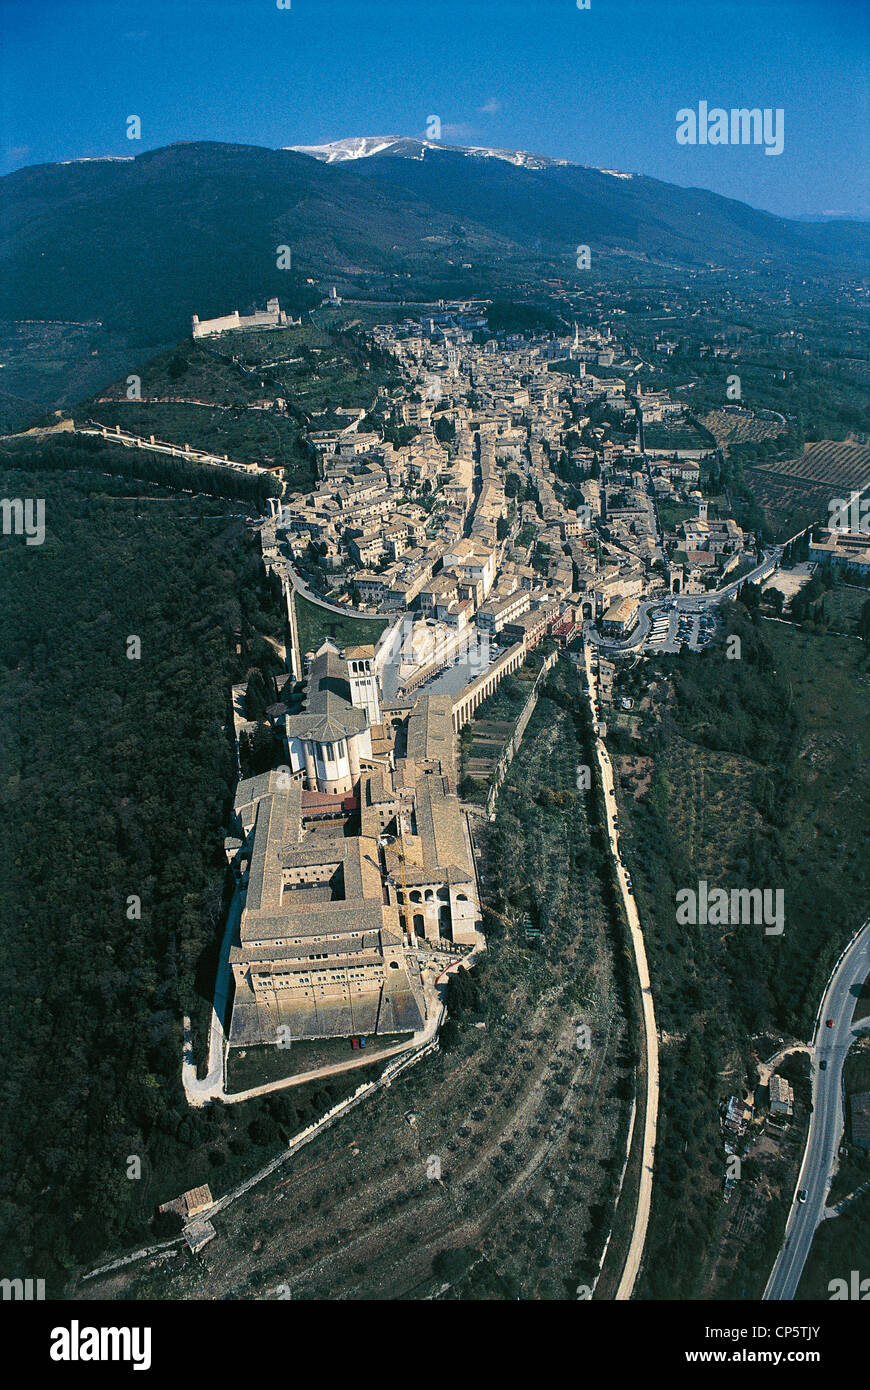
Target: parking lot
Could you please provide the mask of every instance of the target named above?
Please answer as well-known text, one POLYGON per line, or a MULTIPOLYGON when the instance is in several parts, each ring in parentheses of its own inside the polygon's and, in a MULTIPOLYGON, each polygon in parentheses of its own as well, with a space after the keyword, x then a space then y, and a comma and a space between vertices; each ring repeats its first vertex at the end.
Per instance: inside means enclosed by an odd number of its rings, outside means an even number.
POLYGON ((656 610, 651 616, 650 630, 646 640, 647 651, 677 653, 684 645, 693 650, 698 650, 708 645, 713 638, 718 620, 713 608, 696 612, 685 612, 674 609, 656 610))

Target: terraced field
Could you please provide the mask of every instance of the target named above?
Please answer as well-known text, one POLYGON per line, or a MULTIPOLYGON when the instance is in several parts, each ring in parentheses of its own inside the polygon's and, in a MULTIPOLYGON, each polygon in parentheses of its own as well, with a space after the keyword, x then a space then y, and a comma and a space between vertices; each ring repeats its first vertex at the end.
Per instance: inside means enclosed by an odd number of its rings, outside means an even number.
POLYGON ((774 476, 804 482, 809 485, 825 485, 848 491, 853 488, 860 489, 870 485, 870 446, 844 441, 823 440, 807 445, 799 458, 762 465, 762 469, 774 476))
POLYGON ((485 801, 495 768, 532 688, 537 672, 537 662, 532 658, 511 676, 504 680, 478 708, 469 724, 463 729, 460 741, 460 752, 463 799, 480 805, 485 801))
POLYGON ((860 491, 870 486, 870 447, 852 442, 820 441, 807 446, 799 458, 746 467, 746 477, 759 503, 767 514, 777 539, 786 539, 814 519, 824 520, 828 514, 829 504, 834 497, 848 498, 853 490, 860 491))
POLYGON ((785 426, 780 421, 760 418, 751 413, 741 414, 724 410, 713 410, 701 419, 701 423, 714 435, 718 444, 722 445, 747 442, 753 442, 775 437, 784 431, 785 426))
POLYGON ((491 777, 505 744, 510 736, 513 726, 513 720, 474 720, 472 726, 472 740, 468 754, 463 758, 463 770, 476 779, 488 781, 491 777))
MULTIPOLYGON (((402 1076, 218 1217, 218 1236, 197 1259, 169 1267, 145 1263, 86 1286, 87 1296, 337 1299, 574 1299, 594 1282, 624 1165, 637 1055, 625 1018, 622 962, 600 872, 606 851, 591 799, 576 793, 576 766, 589 758, 572 712, 577 678, 562 668, 566 705, 542 696, 502 790, 496 822, 483 828, 482 883, 484 901, 498 905, 504 921, 488 917, 488 950, 454 1002, 439 1052, 402 1076), (530 942, 524 933, 527 916, 533 917, 542 935, 530 942), (590 1046, 578 1045, 578 1023, 589 1025, 590 1046)), ((272 1096, 268 1107, 280 1115, 285 1101, 272 1096)), ((243 1124, 250 1101, 235 1107, 243 1124)))

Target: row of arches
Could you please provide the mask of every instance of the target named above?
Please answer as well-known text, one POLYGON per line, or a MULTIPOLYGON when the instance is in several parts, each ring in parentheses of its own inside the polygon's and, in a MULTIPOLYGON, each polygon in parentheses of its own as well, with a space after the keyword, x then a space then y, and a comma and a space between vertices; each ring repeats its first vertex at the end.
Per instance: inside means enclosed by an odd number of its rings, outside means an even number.
POLYGON ((493 693, 502 678, 520 667, 525 659, 525 647, 512 655, 494 672, 490 672, 478 688, 473 690, 458 706, 454 707, 453 718, 454 732, 458 732, 472 717, 479 705, 493 693))
MULTIPOLYGON (((450 902, 449 890, 445 885, 436 890, 430 889, 421 890, 413 889, 408 892, 408 900, 414 904, 441 902, 450 902)), ((468 896, 461 892, 456 894, 456 901, 461 902, 468 902, 468 896)))

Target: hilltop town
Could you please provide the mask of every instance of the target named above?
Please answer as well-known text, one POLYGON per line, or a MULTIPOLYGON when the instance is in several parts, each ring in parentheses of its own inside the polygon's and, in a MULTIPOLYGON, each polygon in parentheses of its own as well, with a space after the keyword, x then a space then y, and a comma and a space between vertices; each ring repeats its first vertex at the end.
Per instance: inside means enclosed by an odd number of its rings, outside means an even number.
MULTIPOLYGON (((315 594, 358 612, 423 616, 404 650, 410 689, 432 678, 435 658, 450 659, 483 633, 492 638, 548 601, 560 604, 560 618, 595 621, 592 639, 646 638, 648 604, 672 595, 711 595, 750 573, 775 535, 792 536, 823 515, 833 485, 847 498, 867 482, 867 450, 858 444, 811 443, 794 460, 773 459, 800 438, 797 418, 763 406, 725 403, 709 409, 709 387, 693 402, 696 381, 670 364, 685 360, 685 345, 661 329, 642 331, 637 320, 614 335, 622 308, 598 313, 599 327, 512 331, 495 327, 498 305, 490 300, 441 301, 414 317, 362 329, 351 302, 333 319, 342 300, 333 286, 305 327, 271 298, 263 311, 192 322, 193 357, 175 356, 157 388, 144 395, 115 386, 92 402, 93 417, 75 424, 76 431, 197 464, 248 474, 299 494, 273 506, 273 537, 315 594), (330 331, 350 320, 357 348, 393 365, 386 374, 363 362, 344 401, 340 375, 310 389, 325 366, 330 331), (743 456, 775 522, 756 504, 739 470, 743 456), (232 366, 210 383, 203 363, 232 366), (302 440, 317 469, 301 464, 302 440), (179 371, 199 386, 174 384, 179 371)), ((741 355, 720 333, 695 340, 697 364, 721 364, 739 400, 741 355)), ((863 575, 867 567, 866 551, 829 534, 824 558, 863 575)), ((687 312, 679 297, 663 297, 663 322, 687 312)), ((688 631, 691 646, 704 634, 688 631)))
POLYGON ((870 283, 870 222, 860 167, 864 32, 839 5, 729 3, 459 5, 251 3, 123 5, 36 6, 9 0, 0 202, 0 758, 6 872, 0 874, 4 974, 0 1302, 26 1303, 24 1353, 161 1371, 179 1343, 217 1375, 258 1306, 348 1305, 583 1302, 622 1362, 817 1364, 831 1374, 859 1320, 817 1313, 825 1302, 870 1299, 870 283))
MULTIPOLYGON (((487 336, 484 303, 443 303, 426 317, 371 328, 370 346, 396 361, 403 386, 391 397, 382 387, 371 410, 332 405, 333 427, 310 430, 318 461, 316 484, 296 495, 270 498, 259 536, 266 569, 281 580, 291 638, 281 699, 267 714, 285 761, 239 783, 227 853, 243 897, 238 938, 229 951, 235 987, 230 1047, 321 1038, 389 1036, 412 1044, 427 1036, 442 1005, 433 983, 446 964, 485 949, 470 807, 460 799, 456 738, 482 702, 543 643, 577 647, 582 629, 605 649, 632 641, 641 613, 678 595, 706 595, 740 564, 751 541, 731 517, 711 518, 699 485, 700 459, 711 447, 645 450, 643 428, 685 415, 680 401, 625 384, 639 365, 606 327, 593 333, 487 336), (380 618, 371 643, 324 641, 308 652, 300 644, 296 608, 300 600, 323 612, 380 618), (683 517, 674 526, 662 520, 668 506, 683 517)), ((285 327, 286 317, 276 300, 240 325, 237 314, 193 326, 194 337, 285 327)), ((668 642, 655 617, 645 625, 653 649, 668 642)), ((683 625, 673 637, 692 641, 683 625)))
POLYGON ((635 626, 640 600, 660 593, 706 593, 738 567, 753 543, 730 516, 711 516, 699 485, 702 458, 716 454, 715 439, 694 439, 695 448, 644 446, 644 431, 661 422, 679 422, 687 410, 665 390, 646 393, 631 374, 643 365, 605 329, 590 334, 482 337, 486 307, 459 303, 422 320, 373 328, 370 341, 399 362, 406 388, 399 400, 379 403, 374 420, 390 413, 413 437, 404 445, 386 441, 360 409, 343 428, 311 431, 320 458, 318 486, 274 509, 263 545, 271 559, 280 555, 315 572, 322 595, 365 612, 414 613, 414 631, 402 686, 410 690, 432 678, 435 659, 444 664, 470 644, 473 634, 536 642, 544 632, 587 620, 601 620, 604 630, 626 636, 635 626))

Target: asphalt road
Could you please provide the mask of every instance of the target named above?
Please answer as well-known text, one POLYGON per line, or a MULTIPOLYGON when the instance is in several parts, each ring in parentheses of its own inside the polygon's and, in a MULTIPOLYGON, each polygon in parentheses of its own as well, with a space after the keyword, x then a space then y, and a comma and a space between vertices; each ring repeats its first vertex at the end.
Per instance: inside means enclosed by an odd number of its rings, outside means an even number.
POLYGON ((790 1300, 794 1298, 816 1229, 822 1218, 844 1127, 842 1080, 843 1064, 850 1045, 859 1030, 851 1023, 856 1001, 864 981, 870 974, 870 924, 869 920, 853 939, 834 971, 825 991, 816 1022, 811 1054, 812 1069, 812 1112, 804 1157, 795 1189, 795 1197, 785 1231, 785 1238, 764 1293, 764 1300, 790 1300), (806 1191, 806 1200, 803 1204, 796 1199, 799 1190, 806 1191), (821 1060, 828 1062, 825 1071, 818 1068, 821 1060), (825 1026, 828 1019, 834 1020, 832 1029, 825 1026))
POLYGON ((677 607, 686 611, 691 611, 704 608, 733 596, 741 585, 747 582, 758 583, 765 579, 777 568, 782 556, 782 547, 778 546, 766 551, 760 563, 752 570, 723 588, 698 595, 680 595, 677 599, 677 607))
POLYGON ((761 562, 751 571, 722 589, 708 591, 702 594, 673 596, 664 593, 654 599, 642 600, 639 606, 638 626, 626 641, 622 642, 602 637, 589 622, 584 624, 584 630, 592 642, 606 652, 630 652, 640 647, 650 630, 650 613, 667 608, 671 602, 675 602, 676 612, 695 614, 732 598, 742 583, 747 582, 758 583, 768 577, 777 567, 781 559, 782 547, 776 547, 766 552, 761 562))

